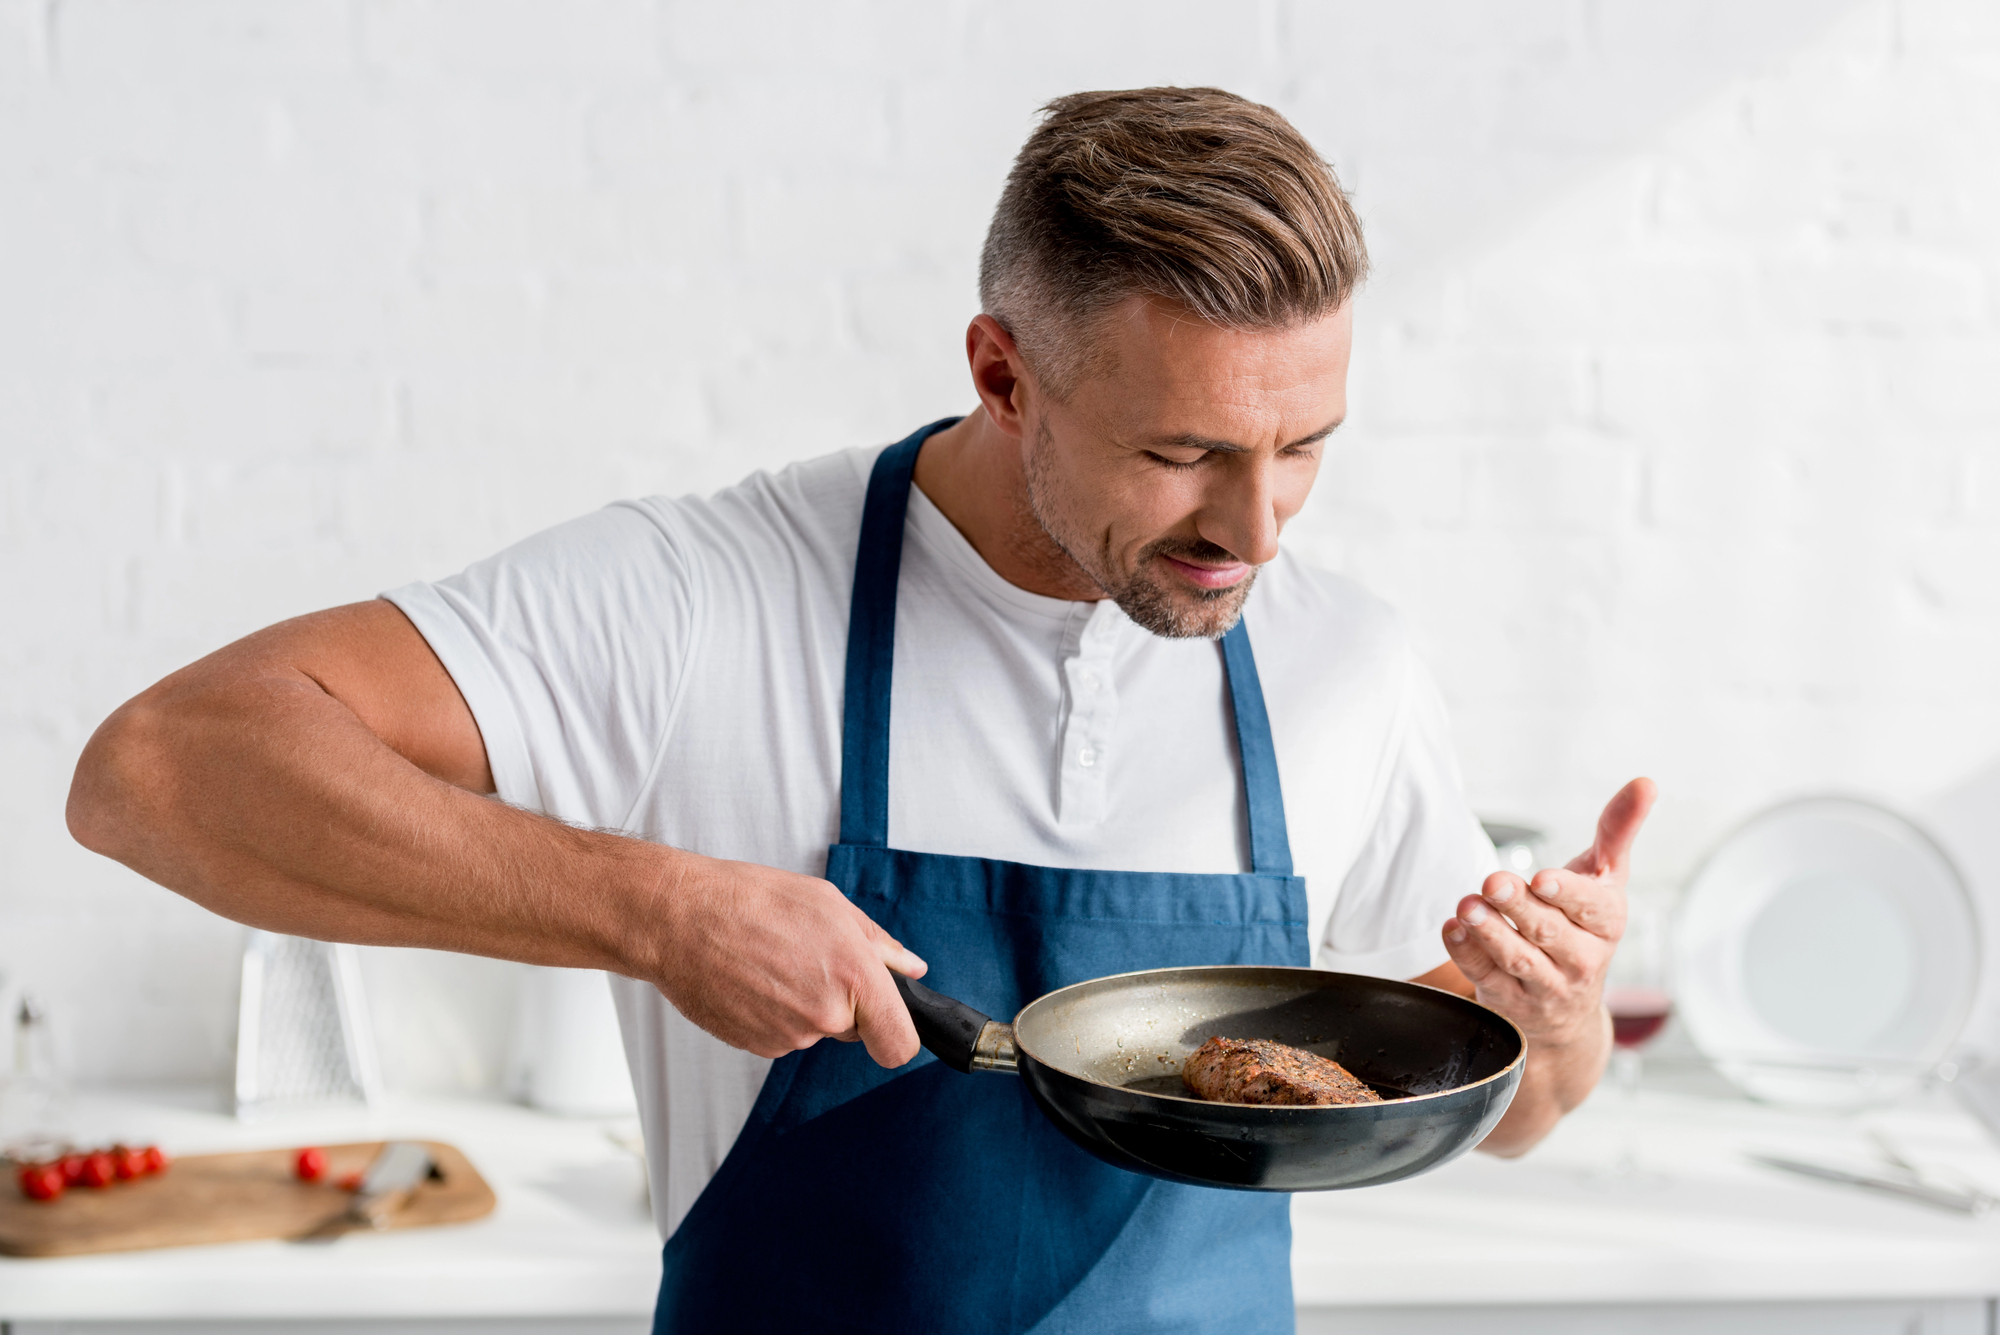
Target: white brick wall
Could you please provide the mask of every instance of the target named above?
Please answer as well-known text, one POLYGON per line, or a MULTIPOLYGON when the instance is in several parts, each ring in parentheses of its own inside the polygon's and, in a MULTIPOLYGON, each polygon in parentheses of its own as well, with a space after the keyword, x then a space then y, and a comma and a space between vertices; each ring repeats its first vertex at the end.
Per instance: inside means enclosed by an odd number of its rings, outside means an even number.
MULTIPOLYGON (((753 468, 899 433, 968 402, 958 353, 985 216, 1037 102, 1075 88, 1213 81, 1277 103, 1337 162, 1367 215, 1379 273, 1365 300, 1351 424, 1293 541, 1361 576, 1403 607, 1453 702, 1471 788, 1484 809, 1547 821, 1574 844, 1615 782, 1647 770, 1667 792, 1644 852, 1653 884, 1672 885, 1730 824, 1779 795, 1838 787, 1914 806, 2000 753, 2000 18, 1988 0, 1600 0, 1194 3, 700 3, 528 0, 0 0, 0 765, 0 965, 52 1000, 84 1078, 201 1079, 226 1057, 234 930, 69 843, 60 818, 70 765, 87 732, 120 699, 214 645, 282 616, 451 570, 517 536, 628 492, 712 489, 753 468)), ((477 1085, 498 1059, 478 1038, 479 1060, 439 1075, 433 1046, 405 1045, 406 1080, 477 1085)), ((419 1008, 444 975, 386 962, 384 988, 419 1008)), ((448 976, 503 1010, 505 988, 478 971, 448 976)))

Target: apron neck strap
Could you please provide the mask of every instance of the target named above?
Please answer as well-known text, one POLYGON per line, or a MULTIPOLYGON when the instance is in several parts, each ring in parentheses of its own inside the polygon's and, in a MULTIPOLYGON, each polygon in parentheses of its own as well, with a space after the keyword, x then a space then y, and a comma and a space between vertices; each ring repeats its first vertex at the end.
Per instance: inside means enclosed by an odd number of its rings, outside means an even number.
MULTIPOLYGON (((909 495, 915 462, 925 439, 961 419, 949 417, 925 426, 879 455, 867 487, 852 591, 844 693, 840 827, 841 844, 887 847, 890 712, 897 593, 909 495)), ((1284 805, 1267 713, 1246 628, 1240 619, 1221 642, 1245 787, 1253 872, 1289 877, 1292 867, 1284 805)))
POLYGON ((887 847, 890 709, 896 605, 908 499, 916 458, 925 439, 960 419, 948 418, 927 425, 879 455, 867 486, 852 591, 845 674, 840 821, 841 844, 887 847))
POLYGON ((1221 644, 1244 780, 1253 872, 1289 877, 1293 870, 1283 798, 1267 712, 1246 626, 1241 618, 1222 638, 1221 644))

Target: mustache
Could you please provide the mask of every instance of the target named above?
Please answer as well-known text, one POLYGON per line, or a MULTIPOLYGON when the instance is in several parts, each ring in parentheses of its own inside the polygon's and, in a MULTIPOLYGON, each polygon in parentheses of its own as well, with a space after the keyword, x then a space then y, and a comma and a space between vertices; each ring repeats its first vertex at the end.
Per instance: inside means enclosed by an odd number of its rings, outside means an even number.
POLYGON ((1200 539, 1178 538, 1163 538, 1148 545, 1142 552, 1144 559, 1160 554, 1201 564, 1222 564, 1239 560, 1234 553, 1216 544, 1200 539))

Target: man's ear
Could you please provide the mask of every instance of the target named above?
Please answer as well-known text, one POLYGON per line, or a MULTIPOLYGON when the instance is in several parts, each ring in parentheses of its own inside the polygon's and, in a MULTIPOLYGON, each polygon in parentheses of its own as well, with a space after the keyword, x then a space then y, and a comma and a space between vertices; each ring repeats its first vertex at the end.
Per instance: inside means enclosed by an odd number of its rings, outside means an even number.
POLYGON ((991 315, 981 314, 974 318, 966 331, 966 351, 974 387, 990 420, 1004 433, 1017 438, 1024 435, 1028 402, 1035 392, 1034 381, 1011 335, 991 315))

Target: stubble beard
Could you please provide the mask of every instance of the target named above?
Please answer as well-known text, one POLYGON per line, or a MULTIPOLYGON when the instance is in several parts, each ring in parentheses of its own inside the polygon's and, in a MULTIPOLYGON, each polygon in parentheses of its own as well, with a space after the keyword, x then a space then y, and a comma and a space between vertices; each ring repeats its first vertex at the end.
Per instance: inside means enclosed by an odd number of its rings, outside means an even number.
POLYGON ((1207 590, 1170 586, 1149 576, 1154 556, 1163 555, 1198 563, 1234 560, 1232 552, 1199 539, 1163 538, 1140 549, 1132 571, 1122 575, 1113 570, 1109 551, 1093 552, 1066 520, 1057 497, 1060 490, 1054 479, 1054 444, 1045 421, 1041 423, 1027 460, 1026 483, 1030 514, 1043 533, 1134 622, 1150 633, 1166 638, 1221 638, 1236 626, 1258 571, 1254 566, 1240 582, 1225 589, 1207 590))

